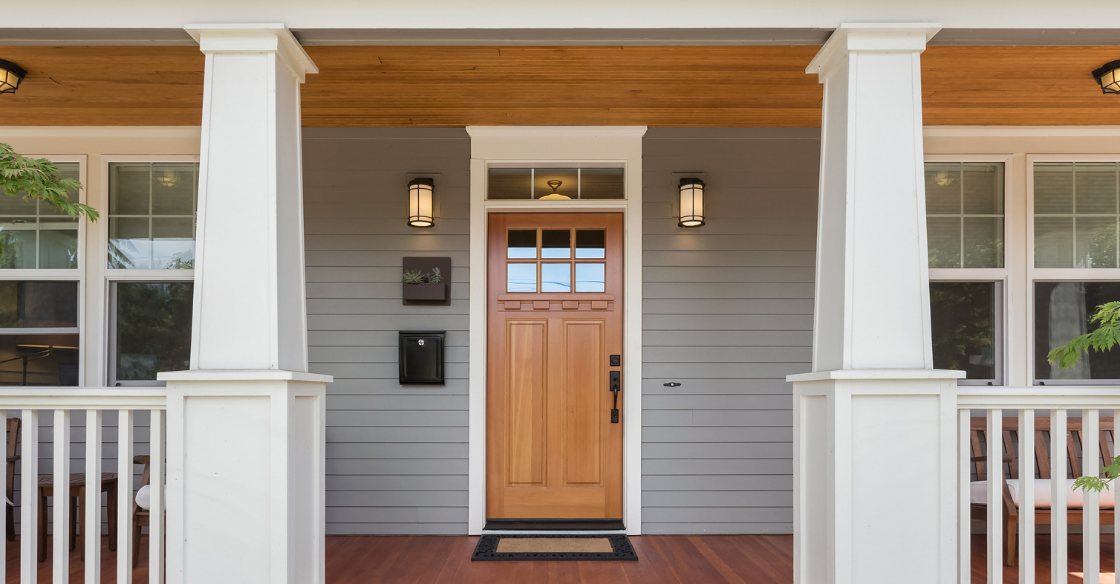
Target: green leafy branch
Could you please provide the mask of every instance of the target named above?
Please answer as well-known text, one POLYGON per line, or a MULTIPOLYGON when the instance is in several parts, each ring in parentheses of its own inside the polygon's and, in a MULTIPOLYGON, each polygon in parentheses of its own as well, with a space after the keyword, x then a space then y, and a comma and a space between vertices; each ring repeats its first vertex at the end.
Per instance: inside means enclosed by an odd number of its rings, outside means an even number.
POLYGON ((1102 468, 1105 478, 1090 476, 1086 476, 1078 477, 1074 483, 1074 490, 1080 489, 1087 492, 1088 491, 1100 492, 1109 488, 1109 484, 1117 478, 1120 474, 1120 456, 1118 456, 1108 465, 1102 468))
POLYGON ((36 159, 23 156, 15 152, 10 145, 0 142, 0 189, 9 196, 22 196, 23 200, 28 201, 35 199, 43 201, 53 208, 74 218, 85 216, 95 222, 100 214, 93 208, 84 204, 70 201, 70 193, 79 191, 82 187, 79 181, 61 177, 59 169, 47 159, 36 159))

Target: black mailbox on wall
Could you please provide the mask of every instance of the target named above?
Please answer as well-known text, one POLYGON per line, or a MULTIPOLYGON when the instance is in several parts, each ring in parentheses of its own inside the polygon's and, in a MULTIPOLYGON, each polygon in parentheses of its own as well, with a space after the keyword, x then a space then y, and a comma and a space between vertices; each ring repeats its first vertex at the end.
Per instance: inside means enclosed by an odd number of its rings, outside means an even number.
POLYGON ((444 384, 444 351, 445 331, 400 331, 399 336, 399 383, 404 384, 444 384))

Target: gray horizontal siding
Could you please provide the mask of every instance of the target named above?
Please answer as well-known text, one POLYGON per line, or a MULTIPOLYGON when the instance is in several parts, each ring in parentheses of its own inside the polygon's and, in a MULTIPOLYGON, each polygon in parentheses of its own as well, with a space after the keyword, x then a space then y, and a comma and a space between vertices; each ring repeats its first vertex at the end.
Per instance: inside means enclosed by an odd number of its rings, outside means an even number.
POLYGON ((309 360, 312 372, 335 375, 327 396, 327 534, 465 534, 467 517, 467 422, 468 324, 469 138, 463 130, 339 129, 304 129, 304 179, 309 360), (397 330, 447 330, 445 386, 402 386, 398 383, 397 330), (451 256, 452 306, 402 306, 400 281, 402 257, 413 255, 451 256), (440 213, 433 228, 421 230, 407 227, 407 172, 439 172, 436 187, 440 213))
POLYGON ((643 145, 644 228, 643 233, 643 529, 645 533, 786 533, 792 532, 792 440, 791 393, 784 376, 809 370, 811 357, 819 138, 813 130, 656 129, 648 132, 643 145), (676 227, 676 186, 673 172, 700 171, 706 172, 706 225, 697 230, 676 227), (672 389, 663 385, 670 381, 683 384, 672 389))

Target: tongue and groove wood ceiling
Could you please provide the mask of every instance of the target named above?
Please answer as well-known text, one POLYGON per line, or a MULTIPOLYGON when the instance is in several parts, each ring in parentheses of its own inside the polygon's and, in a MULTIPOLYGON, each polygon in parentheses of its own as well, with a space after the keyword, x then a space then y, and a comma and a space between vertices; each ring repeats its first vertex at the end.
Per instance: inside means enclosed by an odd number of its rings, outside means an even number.
MULTIPOLYGON (((714 127, 820 127, 822 90, 815 76, 803 73, 819 46, 668 47, 472 47, 313 46, 306 49, 322 72, 309 76, 302 93, 303 125, 310 127, 379 127, 495 125, 628 125, 714 127)), ((178 126, 200 124, 204 59, 196 47, 20 47, 0 47, 0 58, 20 63, 30 74, 16 94, 0 95, 0 125, 178 126)), ((1120 96, 1102 94, 1090 71, 1120 57, 1118 47, 1066 46, 930 46, 922 56, 925 125, 1120 125, 1120 96)))

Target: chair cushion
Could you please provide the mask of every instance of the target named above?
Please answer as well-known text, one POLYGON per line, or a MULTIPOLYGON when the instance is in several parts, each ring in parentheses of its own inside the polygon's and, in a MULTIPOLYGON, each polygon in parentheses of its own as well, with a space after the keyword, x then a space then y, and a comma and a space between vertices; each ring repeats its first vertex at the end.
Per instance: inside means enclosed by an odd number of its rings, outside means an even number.
POLYGON ((136 504, 142 509, 146 510, 150 510, 150 485, 145 485, 138 490, 135 499, 136 504))
MULTIPOLYGON (((1051 508, 1051 479, 1035 479, 1035 508, 1051 508)), ((986 505, 987 499, 987 481, 976 481, 970 483, 970 500, 972 504, 986 505)), ((1067 508, 1083 508, 1084 491, 1073 489, 1074 479, 1067 479, 1066 490, 1067 508)), ((1116 484, 1111 488, 1100 492, 1099 503, 1101 509, 1113 509, 1115 505, 1115 494, 1116 484)), ((1019 506, 1019 479, 1007 479, 1008 489, 1015 504, 1019 506)))

